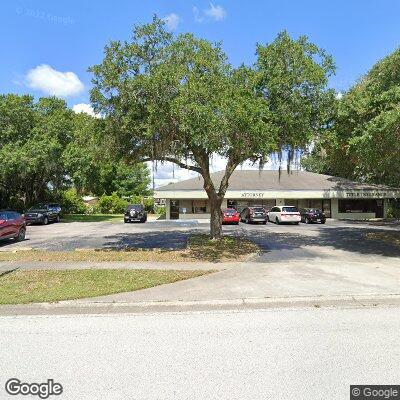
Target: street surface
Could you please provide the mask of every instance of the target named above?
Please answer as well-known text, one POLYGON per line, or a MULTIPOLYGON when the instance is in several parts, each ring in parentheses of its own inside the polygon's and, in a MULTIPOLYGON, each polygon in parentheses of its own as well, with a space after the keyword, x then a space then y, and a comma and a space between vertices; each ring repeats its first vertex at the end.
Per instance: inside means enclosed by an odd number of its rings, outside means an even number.
POLYGON ((0 317, 0 399, 27 398, 6 395, 3 385, 8 378, 15 377, 27 382, 43 382, 51 378, 63 385, 64 393, 58 398, 75 400, 98 399, 122 400, 133 399, 143 400, 158 399, 278 400, 348 400, 350 384, 398 384, 400 359, 399 333, 400 329, 399 308, 338 309, 313 308, 309 309, 279 309, 258 311, 128 315, 84 316, 38 316, 0 317))

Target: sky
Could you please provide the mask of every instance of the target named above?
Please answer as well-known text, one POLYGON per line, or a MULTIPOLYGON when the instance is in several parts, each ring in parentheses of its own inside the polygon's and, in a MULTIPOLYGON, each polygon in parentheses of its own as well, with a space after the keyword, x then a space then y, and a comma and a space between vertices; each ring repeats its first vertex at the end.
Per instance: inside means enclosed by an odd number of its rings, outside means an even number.
MULTIPOLYGON (((250 65, 254 62, 256 42, 264 44, 273 41, 278 32, 286 29, 293 38, 306 34, 310 40, 333 56, 337 67, 336 75, 331 78, 329 84, 339 92, 344 92, 379 60, 396 49, 400 42, 400 1, 396 0, 303 0, 249 1, 229 0, 202 1, 198 0, 144 1, 128 0, 98 1, 81 0, 55 1, 3 0, 0 4, 0 34, 1 40, 0 93, 32 94, 36 97, 54 95, 64 98, 74 111, 91 113, 89 94, 91 86, 91 74, 87 71, 88 67, 101 62, 104 45, 111 40, 125 40, 130 38, 133 25, 149 22, 154 14, 165 19, 167 27, 174 33, 191 32, 200 37, 221 43, 234 67, 243 63, 250 65)), ((156 185, 191 176, 189 172, 180 170, 169 165, 159 166, 156 173, 156 185)), ((212 167, 217 170, 224 166, 224 160, 216 159, 212 167)))

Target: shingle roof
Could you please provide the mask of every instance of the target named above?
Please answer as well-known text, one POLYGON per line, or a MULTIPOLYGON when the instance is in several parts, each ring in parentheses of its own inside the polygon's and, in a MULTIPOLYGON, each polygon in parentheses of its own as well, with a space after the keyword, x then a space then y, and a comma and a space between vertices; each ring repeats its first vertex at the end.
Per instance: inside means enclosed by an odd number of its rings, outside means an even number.
MULTIPOLYGON (((285 171, 281 172, 280 177, 277 170, 236 170, 230 177, 228 190, 260 190, 264 191, 269 190, 325 190, 330 189, 335 190, 362 189, 366 190, 383 189, 391 189, 382 185, 366 184, 355 182, 342 178, 325 175, 304 171, 291 171, 289 174, 285 171)), ((166 185, 155 189, 159 191, 192 190, 203 190, 203 177, 198 177, 166 185)), ((214 184, 218 186, 223 176, 224 171, 219 171, 211 174, 214 184)))

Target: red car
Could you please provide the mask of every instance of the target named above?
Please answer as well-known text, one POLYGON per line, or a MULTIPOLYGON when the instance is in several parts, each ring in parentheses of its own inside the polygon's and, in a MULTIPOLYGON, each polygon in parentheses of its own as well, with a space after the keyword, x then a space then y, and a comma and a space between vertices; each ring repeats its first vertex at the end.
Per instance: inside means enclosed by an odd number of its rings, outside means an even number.
POLYGON ((239 224, 240 219, 240 215, 236 210, 232 208, 228 208, 228 209, 223 210, 223 216, 222 223, 224 224, 231 223, 235 224, 239 224))
POLYGON ((0 211, 0 240, 13 238, 17 241, 22 241, 25 239, 26 229, 26 225, 25 218, 20 214, 14 211, 0 211))

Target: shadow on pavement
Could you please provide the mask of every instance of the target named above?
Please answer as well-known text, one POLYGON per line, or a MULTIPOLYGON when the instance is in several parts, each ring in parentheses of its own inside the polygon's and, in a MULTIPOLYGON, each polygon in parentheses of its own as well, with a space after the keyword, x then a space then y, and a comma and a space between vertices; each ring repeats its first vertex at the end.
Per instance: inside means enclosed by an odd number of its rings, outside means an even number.
POLYGON ((310 246, 331 247, 334 249, 367 255, 380 255, 388 257, 400 257, 400 247, 394 243, 372 239, 367 239, 367 235, 371 233, 375 234, 380 232, 387 234, 387 230, 360 228, 350 227, 352 228, 338 228, 331 229, 320 229, 315 236, 307 236, 300 233, 286 233, 266 231, 249 231, 249 239, 254 241, 262 250, 267 252, 273 250, 292 250, 310 246))
POLYGON ((186 247, 188 237, 195 232, 190 231, 155 231, 153 232, 121 233, 104 237, 107 241, 101 246, 106 249, 109 248, 123 248, 134 247, 150 249, 154 248, 169 249, 182 249, 186 247))

